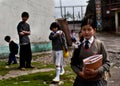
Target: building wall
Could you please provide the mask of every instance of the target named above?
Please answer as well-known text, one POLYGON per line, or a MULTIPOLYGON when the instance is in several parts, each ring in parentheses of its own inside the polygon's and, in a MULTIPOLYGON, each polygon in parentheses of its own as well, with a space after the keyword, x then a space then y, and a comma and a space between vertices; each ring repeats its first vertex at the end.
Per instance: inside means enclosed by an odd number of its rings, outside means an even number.
MULTIPOLYGON (((54 0, 0 0, 0 31, 0 54, 4 55, 3 54, 8 52, 8 45, 4 40, 4 36, 9 35, 10 35, 13 40, 18 43, 19 43, 19 40, 17 32, 17 25, 21 20, 21 14, 24 10, 25 11, 29 12, 30 16, 28 21, 27 21, 30 25, 31 29, 31 33, 30 37, 32 44, 32 48, 35 48, 34 45, 37 44, 38 46, 42 46, 42 44, 50 46, 48 36, 50 32, 49 27, 51 22, 54 21, 54 0)), ((32 49, 34 50, 36 49, 32 49)))

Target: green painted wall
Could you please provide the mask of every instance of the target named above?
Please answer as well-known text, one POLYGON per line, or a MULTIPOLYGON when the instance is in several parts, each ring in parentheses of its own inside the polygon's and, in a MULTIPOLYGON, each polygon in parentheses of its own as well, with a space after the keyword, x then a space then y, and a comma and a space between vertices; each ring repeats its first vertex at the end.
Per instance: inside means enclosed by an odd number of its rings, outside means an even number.
POLYGON ((47 51, 52 49, 51 43, 49 42, 45 42, 41 43, 35 43, 31 44, 32 51, 33 53, 36 52, 47 51))
MULTIPOLYGON (((48 51, 52 49, 51 43, 49 42, 43 42, 41 43, 31 43, 31 45, 32 53, 44 51, 48 51)), ((9 47, 7 46, 0 46, 0 58, 3 58, 8 57, 9 53, 9 47)))

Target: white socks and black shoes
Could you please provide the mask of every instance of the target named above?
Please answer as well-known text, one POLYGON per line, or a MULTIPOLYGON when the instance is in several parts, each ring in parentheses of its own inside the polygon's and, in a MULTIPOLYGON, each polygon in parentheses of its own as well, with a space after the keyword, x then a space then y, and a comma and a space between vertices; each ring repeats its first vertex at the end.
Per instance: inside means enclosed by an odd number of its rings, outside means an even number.
POLYGON ((59 82, 60 80, 60 67, 57 67, 56 70, 56 77, 52 80, 55 82, 59 82))
POLYGON ((59 82, 60 80, 60 75, 63 75, 65 72, 64 67, 59 68, 61 67, 57 67, 56 70, 56 77, 52 80, 55 82, 59 82))

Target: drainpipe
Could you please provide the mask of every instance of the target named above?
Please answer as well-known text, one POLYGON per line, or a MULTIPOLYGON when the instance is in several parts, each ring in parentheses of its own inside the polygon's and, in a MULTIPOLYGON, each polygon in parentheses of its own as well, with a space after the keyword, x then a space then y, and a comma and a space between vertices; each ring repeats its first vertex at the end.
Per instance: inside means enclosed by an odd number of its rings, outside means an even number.
POLYGON ((116 33, 118 32, 118 13, 119 12, 115 11, 115 21, 116 33))
POLYGON ((60 0, 60 8, 61 16, 63 19, 62 7, 62 0, 60 0))

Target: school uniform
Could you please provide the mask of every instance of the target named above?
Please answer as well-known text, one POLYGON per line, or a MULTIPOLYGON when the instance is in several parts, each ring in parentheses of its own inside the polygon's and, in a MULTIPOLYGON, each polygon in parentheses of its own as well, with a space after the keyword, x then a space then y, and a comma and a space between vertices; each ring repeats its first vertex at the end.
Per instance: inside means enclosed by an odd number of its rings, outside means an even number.
POLYGON ((53 56, 54 63, 56 67, 56 77, 52 80, 55 82, 59 82, 60 80, 60 74, 63 75, 64 73, 64 64, 63 51, 63 46, 66 50, 67 49, 66 38, 65 40, 65 35, 61 30, 56 31, 58 32, 51 32, 49 36, 49 38, 52 42, 52 46, 53 56), (58 35, 60 31, 61 32, 62 32, 62 35, 60 36, 58 35))
POLYGON ((71 59, 71 67, 73 70, 77 75, 77 76, 73 85, 74 86, 106 86, 106 82, 103 77, 105 71, 109 71, 110 67, 110 63, 108 59, 108 56, 103 43, 99 40, 95 38, 92 36, 88 41, 88 49, 85 49, 85 43, 86 39, 84 39, 81 45, 76 49, 74 51, 73 55, 71 59), (96 54, 102 54, 103 56, 103 62, 102 60, 103 65, 99 68, 98 69, 98 75, 96 77, 89 79, 85 79, 78 75, 78 72, 81 71, 82 71, 83 65, 83 59, 93 55, 94 55, 96 54))
MULTIPOLYGON (((64 65, 63 52, 63 46, 67 49, 66 39, 65 38, 65 34, 62 32, 63 33, 61 37, 58 35, 57 34, 59 33, 55 32, 51 32, 49 36, 49 39, 52 40, 52 48, 53 52, 54 62, 56 66, 63 66, 64 65)), ((62 30, 57 30, 60 31, 62 30)))

